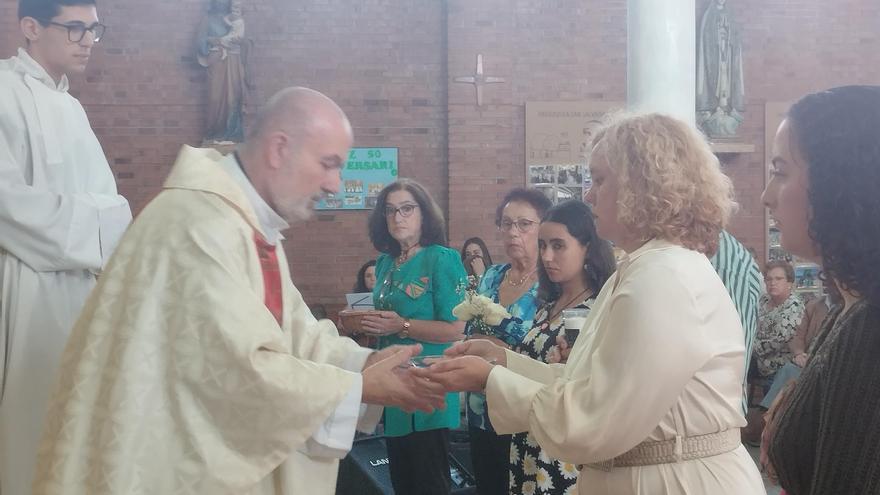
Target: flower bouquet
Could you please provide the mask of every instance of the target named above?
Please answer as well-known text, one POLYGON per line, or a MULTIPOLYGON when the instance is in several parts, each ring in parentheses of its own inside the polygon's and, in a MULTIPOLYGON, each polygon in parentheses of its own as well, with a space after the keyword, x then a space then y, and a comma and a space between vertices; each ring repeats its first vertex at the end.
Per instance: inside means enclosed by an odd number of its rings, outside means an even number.
POLYGON ((494 302, 489 298, 483 295, 478 294, 473 288, 467 288, 464 300, 453 309, 453 315, 461 321, 467 321, 472 332, 479 333, 485 335, 494 335, 493 328, 498 326, 506 319, 512 317, 504 307, 494 302))

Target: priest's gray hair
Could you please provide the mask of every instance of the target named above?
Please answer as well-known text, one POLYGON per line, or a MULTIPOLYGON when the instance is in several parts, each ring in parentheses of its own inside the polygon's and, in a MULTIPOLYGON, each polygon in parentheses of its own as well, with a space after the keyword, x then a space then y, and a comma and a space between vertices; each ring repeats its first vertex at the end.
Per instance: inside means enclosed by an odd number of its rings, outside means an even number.
POLYGON ((255 142, 272 133, 281 131, 288 135, 296 142, 306 135, 321 127, 329 124, 335 119, 341 119, 350 130, 350 124, 344 112, 334 101, 325 95, 315 90, 303 87, 289 87, 279 91, 270 98, 260 111, 247 135, 247 143, 255 142))

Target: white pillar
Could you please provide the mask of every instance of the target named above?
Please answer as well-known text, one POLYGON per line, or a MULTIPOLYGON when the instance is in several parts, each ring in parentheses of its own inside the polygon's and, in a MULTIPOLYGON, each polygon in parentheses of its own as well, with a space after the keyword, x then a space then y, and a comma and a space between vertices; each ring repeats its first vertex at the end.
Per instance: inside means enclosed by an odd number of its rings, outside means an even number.
POLYGON ((659 112, 674 116, 694 125, 695 121, 695 0, 627 0, 627 102, 629 110, 640 112, 659 112))

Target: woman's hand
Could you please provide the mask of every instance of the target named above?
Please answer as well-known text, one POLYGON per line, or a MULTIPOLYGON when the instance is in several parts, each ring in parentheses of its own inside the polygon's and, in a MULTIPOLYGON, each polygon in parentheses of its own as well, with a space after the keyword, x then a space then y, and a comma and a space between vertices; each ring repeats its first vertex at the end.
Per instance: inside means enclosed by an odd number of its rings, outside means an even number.
POLYGON ((444 352, 444 355, 450 358, 454 358, 464 356, 474 356, 479 357, 492 364, 498 364, 506 367, 506 352, 505 348, 499 346, 486 339, 471 339, 458 342, 444 352))
POLYGON ((548 362, 551 364, 562 364, 566 363, 570 354, 571 350, 568 343, 563 335, 558 335, 556 341, 557 345, 552 347, 548 353, 548 362))
POLYGON ((448 392, 481 392, 485 389, 488 378, 494 365, 488 361, 478 356, 470 355, 450 359, 446 359, 433 363, 427 368, 411 370, 416 375, 426 379, 433 383, 438 383, 448 392))
POLYGON ((470 336, 469 335, 468 340, 485 340, 505 349, 510 349, 510 347, 507 343, 496 337, 482 334, 474 334, 470 336))
POLYGON ((369 314, 362 317, 361 320, 362 333, 364 333, 375 336, 385 336, 395 334, 401 332, 404 327, 404 319, 397 313, 393 311, 380 311, 375 314, 369 314))
POLYGON ((805 353, 799 353, 801 354, 796 355, 792 360, 794 364, 801 368, 804 368, 808 359, 808 355, 805 353))
POLYGON ((470 265, 474 274, 480 278, 485 272, 486 268, 484 261, 482 257, 476 256, 470 260, 470 265))

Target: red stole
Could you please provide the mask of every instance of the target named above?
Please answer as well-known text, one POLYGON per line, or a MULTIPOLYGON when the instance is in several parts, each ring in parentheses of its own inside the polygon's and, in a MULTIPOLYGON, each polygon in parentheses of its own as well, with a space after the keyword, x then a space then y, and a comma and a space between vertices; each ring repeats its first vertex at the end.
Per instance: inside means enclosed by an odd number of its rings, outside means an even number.
POLYGON ((264 284, 264 302, 267 308, 275 318, 279 325, 282 325, 283 304, 280 269, 276 252, 276 246, 268 244, 259 233, 255 233, 254 238, 261 266, 264 284))

